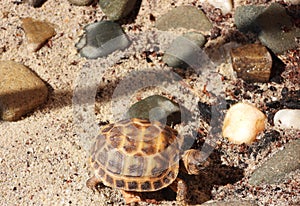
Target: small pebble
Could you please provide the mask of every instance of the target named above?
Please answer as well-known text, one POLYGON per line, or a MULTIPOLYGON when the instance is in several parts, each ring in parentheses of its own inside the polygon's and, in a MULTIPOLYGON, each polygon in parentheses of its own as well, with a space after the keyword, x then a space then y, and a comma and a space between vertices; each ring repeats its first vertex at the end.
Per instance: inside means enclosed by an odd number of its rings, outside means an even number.
POLYGON ((222 0, 224 1, 216 0, 200 0, 201 3, 208 3, 217 8, 220 8, 223 14, 227 14, 228 13, 232 10, 233 6, 232 0, 222 0))
POLYGON ((136 3, 136 0, 99 0, 99 4, 101 8, 101 9, 110 20, 115 21, 127 16, 133 10, 136 3))
POLYGON ((223 137, 228 138, 228 140, 236 144, 244 144, 242 143, 250 144, 256 139, 257 135, 265 129, 265 125, 266 117, 263 113, 254 106, 247 103, 238 103, 230 107, 225 116, 223 125, 222 132, 223 137))
POLYGON ((0 61, 0 109, 1 113, 0 119, 7 121, 12 121, 19 120, 21 117, 46 101, 48 94, 48 90, 46 84, 33 72, 25 66, 19 63, 11 61, 0 61))
POLYGON ((23 1, 34 7, 40 7, 44 4, 43 3, 47 1, 48 0, 27 0, 23 1))
POLYGON ((249 44, 232 49, 230 55, 231 53, 232 64, 233 68, 237 73, 238 77, 243 79, 248 82, 268 82, 270 78, 272 65, 272 58, 266 47, 259 44, 249 44))
POLYGON ((154 95, 146 98, 134 104, 129 108, 128 112, 128 116, 131 118, 136 118, 147 119, 151 121, 155 120, 164 123, 168 124, 168 125, 180 123, 181 118, 181 114, 179 105, 165 97, 158 95, 154 95))
POLYGON ((71 4, 79 6, 84 6, 89 5, 95 0, 68 0, 71 4))
POLYGON ((76 47, 80 53, 80 55, 89 59, 95 59, 101 57, 106 56, 117 50, 121 50, 127 48, 130 44, 130 42, 120 25, 114 22, 110 21, 102 21, 100 22, 92 23, 88 25, 84 28, 85 33, 76 45, 76 47))
POLYGON ((22 26, 24 30, 27 37, 28 43, 28 49, 31 51, 38 51, 50 38, 56 34, 55 30, 54 29, 50 23, 42 21, 35 20, 29 17, 27 18, 22 19, 22 26))
POLYGON ((300 110, 298 109, 283 109, 281 110, 277 111, 274 117, 274 125, 281 128, 288 129, 296 129, 300 130, 300 110))
POLYGON ((197 7, 189 6, 179 6, 173 9, 172 9, 168 12, 157 19, 156 26, 159 30, 161 30, 165 31, 173 28, 175 29, 180 28, 189 29, 193 29, 199 31, 205 32, 209 32, 212 28, 212 24, 201 10, 196 8, 197 7))

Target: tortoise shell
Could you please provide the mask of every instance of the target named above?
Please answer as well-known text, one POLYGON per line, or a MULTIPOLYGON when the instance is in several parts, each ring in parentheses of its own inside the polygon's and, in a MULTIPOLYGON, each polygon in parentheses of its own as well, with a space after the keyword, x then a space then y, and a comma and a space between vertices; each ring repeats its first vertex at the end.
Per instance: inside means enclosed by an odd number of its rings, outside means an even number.
POLYGON ((144 120, 133 118, 134 119, 123 120, 114 124, 107 125, 102 128, 100 134, 96 139, 91 151, 92 153, 90 161, 95 173, 95 177, 105 185, 111 187, 121 189, 127 191, 132 191, 145 192, 158 190, 168 186, 175 180, 178 174, 179 166, 180 149, 183 143, 182 139, 177 137, 177 132, 168 126, 162 125, 159 121, 151 122, 144 120))

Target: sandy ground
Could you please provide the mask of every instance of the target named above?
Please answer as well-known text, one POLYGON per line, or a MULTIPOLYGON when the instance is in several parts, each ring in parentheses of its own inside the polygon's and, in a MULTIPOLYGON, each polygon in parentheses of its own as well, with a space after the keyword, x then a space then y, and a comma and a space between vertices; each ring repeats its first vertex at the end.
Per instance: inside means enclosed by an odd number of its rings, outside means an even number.
MULTIPOLYGON (((0 54, 0 60, 13 60, 24 64, 36 72, 48 84, 51 91, 48 102, 18 122, 0 122, 0 182, 1 188, 0 205, 104 205, 111 204, 118 205, 122 203, 119 193, 106 188, 100 193, 94 193, 84 184, 89 177, 89 167, 87 159, 87 154, 73 128, 73 120, 72 99, 74 82, 83 65, 87 60, 78 55, 74 45, 78 40, 83 31, 83 27, 87 24, 102 19, 103 15, 99 7, 78 7, 70 5, 68 1, 49 0, 40 8, 33 8, 26 4, 16 4, 9 0, 1 0, 0 41, 0 47, 5 47, 6 51, 0 54), (52 46, 45 46, 35 53, 28 52, 25 34, 21 26, 21 18, 30 17, 40 20, 45 20, 53 24, 57 34, 52 39, 52 46)), ((158 1, 144 0, 135 23, 127 23, 126 30, 135 29, 145 31, 154 24, 149 18, 150 12, 156 17, 167 11, 171 5, 191 4, 195 1, 186 0, 170 1, 172 0, 158 1)), ((103 108, 99 109, 99 120, 104 122, 112 120, 112 115, 105 112, 109 102, 109 98, 103 101, 103 108)), ((126 72, 122 72, 121 68, 117 68, 116 76, 122 76, 137 65, 126 62, 122 65, 126 72)), ((170 205, 170 201, 161 204, 170 205)))

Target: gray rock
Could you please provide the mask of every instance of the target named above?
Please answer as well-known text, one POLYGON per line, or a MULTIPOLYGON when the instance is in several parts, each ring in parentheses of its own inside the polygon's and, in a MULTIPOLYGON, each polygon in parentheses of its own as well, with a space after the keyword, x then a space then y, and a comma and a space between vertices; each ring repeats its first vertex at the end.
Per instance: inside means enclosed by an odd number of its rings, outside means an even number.
POLYGON ((23 1, 34 7, 41 7, 42 6, 45 1, 46 3, 46 0, 27 0, 23 1))
POLYGON ((260 41, 275 53, 281 53, 289 49, 295 48, 298 46, 295 40, 297 36, 300 37, 300 28, 293 27, 292 23, 291 18, 286 12, 285 8, 277 3, 272 3, 269 7, 261 6, 252 6, 254 5, 246 6, 241 6, 237 8, 234 17, 235 23, 238 29, 243 32, 248 32, 250 31, 257 34, 260 41))
POLYGON ((186 68, 195 64, 196 66, 198 57, 197 56, 198 52, 197 51, 205 44, 206 40, 204 36, 200 33, 193 32, 189 32, 177 38, 172 42, 170 46, 166 51, 163 57, 163 62, 167 64, 168 66, 173 67, 182 68, 186 68))
POLYGON ((99 0, 99 4, 101 8, 101 9, 110 20, 114 21, 119 20, 124 17, 126 16, 133 10, 136 3, 136 0, 99 0))
POLYGON ((84 6, 89 5, 95 0, 68 0, 71 4, 79 6, 84 6))
POLYGON ((31 51, 36 51, 40 49, 50 38, 56 34, 55 30, 51 24, 47 22, 43 21, 36 20, 29 17, 27 18, 22 19, 22 26, 24 30, 27 37, 28 43, 28 49, 31 51))
POLYGON ((257 185, 265 183, 268 184, 273 184, 278 183, 284 179, 287 174, 300 168, 300 139, 296 139, 296 140, 290 142, 286 144, 284 149, 280 150, 264 163, 259 168, 255 170, 249 179, 249 183, 253 185, 257 185))
POLYGON ((111 21, 101 21, 103 22, 98 22, 87 25, 84 29, 85 33, 76 45, 77 48, 81 56, 91 59, 94 59, 100 57, 106 56, 111 53, 117 50, 121 50, 127 48, 130 44, 130 42, 120 25, 111 21))
POLYGON ((231 50, 231 56, 233 69, 237 72, 238 77, 243 79, 248 82, 268 82, 270 78, 272 65, 272 59, 271 55, 268 51, 263 45, 257 44, 248 44, 231 50))
POLYGON ((212 29, 212 24, 203 12, 195 7, 191 6, 180 6, 178 7, 173 9, 168 12, 159 18, 158 19, 156 23, 156 27, 160 30, 168 30, 173 28, 177 29, 178 28, 193 29, 198 31, 207 32, 211 29, 212 29))
POLYGON ((234 200, 236 201, 214 201, 207 203, 201 204, 201 206, 254 206, 259 205, 252 201, 234 200))
POLYGON ((131 118, 136 118, 147 119, 151 121, 154 120, 170 125, 179 123, 180 121, 181 114, 179 105, 165 97, 158 95, 154 95, 146 98, 132 105, 129 109, 127 115, 131 118))
POLYGON ((292 26, 291 17, 287 15, 286 11, 284 7, 277 3, 273 3, 266 9, 265 9, 263 13, 258 16, 257 20, 258 24, 261 29, 261 31, 258 35, 259 40, 266 46, 271 49, 275 53, 282 53, 287 50, 295 48, 298 46, 296 42, 296 37, 300 37, 300 29, 292 26), (271 19, 270 21, 270 17, 272 17, 271 19))
POLYGON ((48 91, 47 87, 43 81, 33 72, 29 69, 23 65, 12 61, 0 61, 0 118, 6 121, 12 121, 19 120, 21 117, 46 101, 48 95, 48 91))

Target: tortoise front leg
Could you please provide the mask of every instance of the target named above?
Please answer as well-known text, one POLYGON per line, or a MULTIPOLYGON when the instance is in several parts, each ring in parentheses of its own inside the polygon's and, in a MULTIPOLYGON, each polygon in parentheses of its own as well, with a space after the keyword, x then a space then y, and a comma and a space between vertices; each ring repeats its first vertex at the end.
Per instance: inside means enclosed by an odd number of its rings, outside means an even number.
POLYGON ((125 203, 128 204, 140 202, 141 200, 140 196, 138 196, 136 192, 132 192, 121 190, 121 192, 123 196, 125 203))
POLYGON ((182 159, 185 167, 189 175, 198 175, 202 169, 203 169, 209 165, 211 160, 210 159, 208 156, 208 155, 201 151, 194 149, 190 149, 186 151, 185 152, 182 159))
POLYGON ((187 205, 187 194, 188 188, 186 183, 181 179, 177 177, 174 182, 170 185, 170 187, 173 191, 177 193, 176 200, 176 202, 180 205, 187 205))
POLYGON ((95 191, 98 184, 102 182, 99 180, 99 179, 95 177, 95 175, 93 176, 87 180, 86 185, 86 186, 94 191, 95 191))

